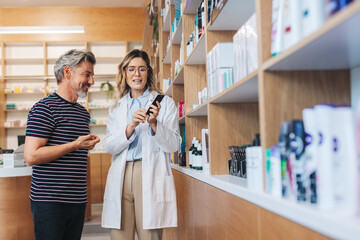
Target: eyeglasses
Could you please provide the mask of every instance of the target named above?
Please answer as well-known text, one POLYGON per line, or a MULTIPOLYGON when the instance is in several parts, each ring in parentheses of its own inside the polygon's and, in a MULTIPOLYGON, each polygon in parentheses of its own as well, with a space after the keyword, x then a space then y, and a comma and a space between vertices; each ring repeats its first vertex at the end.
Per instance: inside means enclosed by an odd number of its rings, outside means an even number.
POLYGON ((148 68, 143 66, 137 68, 135 67, 130 67, 126 68, 128 74, 132 75, 135 74, 136 69, 138 69, 138 72, 141 74, 145 74, 147 72, 148 68))

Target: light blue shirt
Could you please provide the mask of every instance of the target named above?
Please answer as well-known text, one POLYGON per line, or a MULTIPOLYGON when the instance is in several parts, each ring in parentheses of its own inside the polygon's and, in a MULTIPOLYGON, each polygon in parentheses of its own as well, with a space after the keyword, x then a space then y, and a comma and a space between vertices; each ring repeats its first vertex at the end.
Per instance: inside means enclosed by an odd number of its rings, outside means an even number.
MULTIPOLYGON (((146 105, 150 97, 150 93, 148 88, 143 94, 142 96, 135 98, 131 98, 130 94, 127 95, 127 124, 128 124, 132 121, 134 113, 139 109, 141 108, 145 108, 146 105)), ((129 145, 128 150, 127 157, 127 161, 132 161, 136 159, 142 159, 142 138, 140 128, 141 122, 135 129, 132 135, 136 134, 136 136, 133 142, 129 145)))

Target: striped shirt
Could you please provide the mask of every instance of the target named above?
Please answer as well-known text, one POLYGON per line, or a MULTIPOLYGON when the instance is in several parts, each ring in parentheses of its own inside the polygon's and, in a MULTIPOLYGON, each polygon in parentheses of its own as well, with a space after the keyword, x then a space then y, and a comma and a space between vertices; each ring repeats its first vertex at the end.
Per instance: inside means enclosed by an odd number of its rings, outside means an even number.
MULTIPOLYGON (((86 190, 87 184, 86 180, 87 174, 87 158, 88 150, 84 149, 80 149, 69 153, 59 158, 48 163, 35 165, 33 167, 32 179, 30 195, 30 200, 36 201, 70 203, 87 203, 87 194, 86 190)), ((29 112, 26 132, 26 136, 44 138, 48 139, 46 146, 50 146, 59 145, 74 141, 80 136, 86 135, 90 133, 89 126, 90 115, 83 106, 77 103, 73 103, 61 98, 58 94, 54 93, 36 103, 29 112)))

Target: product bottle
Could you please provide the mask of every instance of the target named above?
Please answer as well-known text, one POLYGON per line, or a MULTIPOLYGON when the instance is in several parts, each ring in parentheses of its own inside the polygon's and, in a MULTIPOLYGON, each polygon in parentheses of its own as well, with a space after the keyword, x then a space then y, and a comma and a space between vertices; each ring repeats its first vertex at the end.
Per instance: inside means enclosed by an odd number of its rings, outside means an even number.
POLYGON ((318 204, 320 209, 327 210, 333 209, 335 206, 334 196, 333 175, 334 171, 333 160, 332 127, 332 113, 334 106, 330 105, 317 105, 313 108, 315 109, 316 123, 318 131, 319 140, 318 144, 317 165, 318 165, 317 176, 317 196, 318 204))
POLYGON ((201 12, 202 28, 202 33, 206 32, 205 31, 206 20, 205 11, 205 5, 204 1, 202 1, 201 6, 201 12))
POLYGON ((192 154, 192 168, 195 169, 196 167, 196 156, 197 148, 199 143, 198 140, 195 140, 194 149, 193 147, 192 154))
POLYGON ((198 39, 200 38, 203 32, 202 29, 202 21, 201 8, 201 4, 198 8, 197 13, 197 25, 196 23, 198 30, 197 28, 198 35, 198 39))
POLYGON ((192 145, 189 150, 189 167, 192 168, 192 162, 193 164, 192 157, 192 152, 194 148, 194 145, 196 141, 196 137, 193 137, 192 144, 192 145))
POLYGON ((288 131, 289 123, 285 121, 286 122, 282 122, 281 127, 281 132, 279 137, 279 141, 278 143, 280 151, 281 167, 281 183, 282 195, 285 199, 286 198, 288 197, 289 185, 289 179, 287 173, 287 162, 288 158, 287 153, 287 147, 288 131))
POLYGON ((335 208, 339 215, 352 216, 356 216, 358 198, 357 200, 357 187, 358 161, 356 151, 356 143, 354 117, 353 111, 351 107, 341 106, 333 109, 332 120, 332 133, 333 141, 332 139, 334 153, 333 154, 333 181, 332 185, 334 190, 335 208))
POLYGON ((251 147, 246 148, 246 168, 248 180, 247 179, 248 188, 255 191, 259 192, 263 192, 264 191, 263 174, 263 155, 262 148, 260 145, 260 135, 256 133, 256 136, 253 142, 253 146, 251 147))
POLYGON ((202 149, 201 144, 199 144, 197 149, 196 156, 196 162, 197 162, 196 166, 196 170, 201 170, 203 169, 202 158, 202 149))
POLYGON ((295 155, 295 160, 293 172, 294 176, 294 178, 292 179, 296 180, 296 185, 295 187, 296 191, 297 201, 304 202, 306 201, 305 172, 305 135, 303 123, 302 121, 294 121, 293 128, 294 126, 294 130, 293 132, 295 136, 290 143, 292 151, 295 155))
POLYGON ((313 204, 317 203, 317 185, 316 181, 317 163, 317 151, 318 153, 317 147, 319 139, 317 131, 315 111, 313 108, 307 108, 303 110, 303 117, 304 125, 306 136, 305 140, 306 144, 305 152, 306 158, 306 170, 307 192, 306 190, 307 196, 307 201, 313 204))

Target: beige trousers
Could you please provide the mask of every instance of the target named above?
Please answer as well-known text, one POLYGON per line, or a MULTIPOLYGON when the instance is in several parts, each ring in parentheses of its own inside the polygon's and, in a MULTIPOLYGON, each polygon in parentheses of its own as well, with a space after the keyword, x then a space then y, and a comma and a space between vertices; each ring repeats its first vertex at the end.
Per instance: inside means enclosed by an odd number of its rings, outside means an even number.
POLYGON ((112 240, 134 240, 136 231, 139 240, 162 240, 162 229, 155 229, 153 230, 143 229, 143 221, 142 198, 142 161, 131 161, 126 163, 122 200, 122 204, 121 229, 111 229, 110 235, 112 240))

